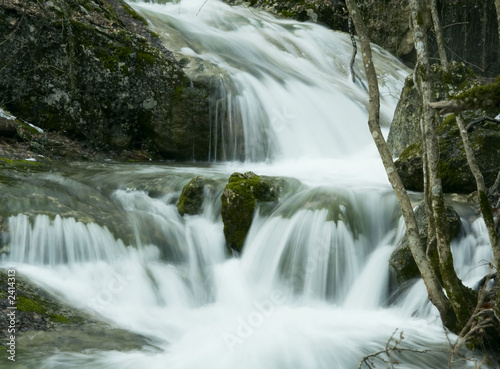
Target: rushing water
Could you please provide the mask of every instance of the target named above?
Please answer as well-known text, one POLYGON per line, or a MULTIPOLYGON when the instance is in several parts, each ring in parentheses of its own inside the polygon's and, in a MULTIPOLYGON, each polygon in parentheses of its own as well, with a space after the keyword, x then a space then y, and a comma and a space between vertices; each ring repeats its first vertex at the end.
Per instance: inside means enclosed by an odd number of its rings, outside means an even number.
MULTIPOLYGON (((431 350, 426 353, 406 352, 394 353, 400 368, 446 368, 449 345, 435 309, 429 303, 421 280, 397 290, 387 261, 404 232, 399 211, 366 127, 367 115, 367 93, 360 67, 356 68, 357 82, 353 83, 347 67, 351 52, 348 36, 311 24, 276 19, 264 12, 199 0, 165 4, 133 3, 176 53, 213 63, 226 72, 220 77, 223 90, 213 125, 212 159, 247 159, 208 166, 130 165, 117 164, 97 165, 75 164, 48 172, 21 175, 22 181, 11 190, 26 194, 22 200, 6 204, 13 210, 3 239, 11 251, 2 257, 1 266, 14 268, 69 303, 119 327, 147 337, 152 344, 140 350, 73 349, 62 353, 52 346, 30 358, 27 347, 16 365, 23 368, 78 368, 261 369, 355 369, 363 356, 383 349, 394 331, 405 332, 402 347, 431 350), (226 258, 219 197, 230 172, 249 170, 262 174, 298 178, 281 197, 279 206, 256 213, 242 255, 226 258), (175 204, 183 185, 200 173, 217 181, 219 192, 208 195, 201 215, 180 217, 175 204), (337 208, 338 222, 329 219, 330 208, 337 208)), ((480 261, 491 258, 483 222, 464 220, 463 236, 453 242, 458 273, 471 286, 486 272, 480 261)), ((407 70, 395 59, 378 49, 375 62, 382 83, 384 119, 389 122, 407 70)), ((472 363, 460 362, 454 368, 473 367, 472 363)))

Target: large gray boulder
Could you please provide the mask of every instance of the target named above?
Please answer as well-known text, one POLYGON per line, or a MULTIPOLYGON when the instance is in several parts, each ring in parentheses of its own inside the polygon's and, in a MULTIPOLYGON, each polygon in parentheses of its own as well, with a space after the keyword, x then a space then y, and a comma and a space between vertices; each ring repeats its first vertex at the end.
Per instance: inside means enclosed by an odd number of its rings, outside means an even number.
POLYGON ((158 38, 147 29, 145 21, 121 0, 94 1, 82 0, 56 0, 44 2, 7 0, 0 3, 0 27, 7 36, 0 44, 0 52, 3 56, 0 66, 0 100, 13 115, 51 131, 59 131, 101 150, 128 150, 141 149, 168 158, 183 160, 190 159, 205 160, 208 154, 210 85, 207 81, 191 82, 171 53, 162 46, 158 38))
MULTIPOLYGON (((406 78, 404 86, 398 103, 396 108, 387 141, 390 151, 393 156, 397 157, 410 145, 421 139, 420 121, 422 114, 421 100, 414 83, 414 78, 413 74, 406 78)), ((434 102, 446 99, 448 92, 455 94, 463 91, 469 87, 477 84, 474 73, 462 63, 451 62, 449 68, 449 73, 444 73, 440 65, 436 64, 432 65, 429 77, 432 83, 433 89, 432 93, 434 102)))
MULTIPOLYGON (((395 164, 406 190, 423 192, 423 174, 421 154, 421 144, 420 121, 422 114, 421 103, 411 75, 406 80, 394 117, 388 139, 388 144, 392 154, 399 157, 395 164)), ((445 117, 439 117, 436 133, 438 137, 439 157, 439 166, 444 192, 470 193, 476 189, 475 180, 469 168, 461 138, 456 123, 455 115, 449 115, 445 117)), ((500 125, 489 122, 482 122, 471 127, 468 134, 478 164, 488 187, 493 184, 497 175, 500 164, 500 125)), ((451 63, 449 73, 444 73, 439 65, 432 65, 430 77, 433 88, 433 101, 439 101, 458 96, 466 95, 468 91, 475 91, 471 88, 479 85, 478 79, 473 72, 461 63, 451 63)), ((493 109, 489 110, 479 109, 462 113, 465 121, 469 123, 482 116, 495 116, 498 112, 493 109)))
MULTIPOLYGON (((475 179, 469 168, 464 149, 456 124, 454 114, 442 123, 438 130, 440 160, 439 165, 444 193, 471 193, 477 189, 475 179)), ((493 186, 500 167, 500 125, 488 121, 474 126, 469 133, 469 139, 479 167, 483 175, 487 187, 493 186)), ((406 189, 419 192, 423 191, 423 174, 421 154, 421 145, 420 141, 406 148, 395 164, 406 189)))

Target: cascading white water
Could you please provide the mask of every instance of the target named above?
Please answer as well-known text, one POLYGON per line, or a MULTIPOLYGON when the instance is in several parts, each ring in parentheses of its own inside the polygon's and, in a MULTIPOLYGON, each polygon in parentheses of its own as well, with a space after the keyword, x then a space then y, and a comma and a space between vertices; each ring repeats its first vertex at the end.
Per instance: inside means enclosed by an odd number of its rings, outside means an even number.
MULTIPOLYGON (((239 7, 232 8, 220 2, 195 0, 171 3, 161 6, 154 4, 130 3, 147 17, 156 31, 174 51, 211 62, 223 69, 230 79, 229 93, 226 100, 228 116, 221 117, 227 122, 216 122, 223 139, 223 153, 214 153, 215 158, 238 159, 238 153, 244 150, 246 160, 259 161, 275 157, 292 159, 308 157, 319 158, 348 157, 370 144, 372 140, 366 127, 367 94, 366 87, 358 78, 364 78, 363 67, 357 63, 355 69, 359 82, 353 84, 348 67, 352 52, 352 46, 348 35, 331 31, 318 25, 276 19, 263 12, 239 7)), ((377 48, 376 64, 381 82, 382 106, 382 121, 389 122, 404 78, 408 73, 405 67, 389 54, 377 48)))
MULTIPOLYGON (((279 20, 263 12, 237 7, 232 8, 217 1, 185 1, 164 4, 130 3, 147 18, 175 52, 211 61, 226 72, 226 98, 217 105, 225 112, 224 121, 212 122, 224 144, 214 142, 212 157, 235 159, 242 150, 247 163, 235 162, 204 168, 156 166, 112 166, 98 169, 82 167, 53 176, 63 189, 84 188, 88 197, 101 198, 108 191, 110 204, 128 214, 120 230, 68 217, 12 214, 6 238, 11 252, 1 258, 1 267, 14 268, 72 304, 120 327, 150 338, 156 347, 137 351, 109 351, 57 352, 47 350, 46 356, 33 362, 40 368, 105 368, 234 369, 281 368, 292 369, 354 369, 362 356, 383 349, 395 330, 405 331, 404 346, 420 349, 433 348, 429 353, 394 353, 400 368, 445 368, 449 346, 435 309, 429 304, 424 285, 419 282, 391 297, 389 256, 404 233, 396 203, 366 127, 367 96, 360 67, 356 67, 357 83, 352 83, 348 71, 351 48, 348 37, 313 24, 279 20), (298 178, 303 184, 287 191, 272 212, 256 212, 242 255, 227 260, 217 195, 206 201, 202 215, 180 217, 173 201, 189 178, 201 174, 219 180, 235 170, 298 178), (148 193, 148 183, 162 177, 162 186, 148 193)), ((486 271, 479 261, 491 257, 480 221, 464 226, 465 236, 454 243, 458 271, 471 285, 486 271)), ((406 71, 394 58, 379 50, 376 61, 384 95, 383 114, 389 121, 406 71)), ((471 363, 461 362, 453 368, 474 367, 471 363)))

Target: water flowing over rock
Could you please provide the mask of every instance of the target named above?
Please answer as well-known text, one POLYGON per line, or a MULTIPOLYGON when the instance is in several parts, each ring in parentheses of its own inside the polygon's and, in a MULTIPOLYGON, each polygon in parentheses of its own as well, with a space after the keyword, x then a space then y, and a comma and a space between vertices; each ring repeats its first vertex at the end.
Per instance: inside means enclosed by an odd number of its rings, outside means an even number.
MULTIPOLYGON (((98 346, 102 349, 117 350, 138 350, 146 346, 154 348, 147 338, 115 327, 88 313, 70 306, 63 300, 49 293, 26 278, 18 274, 12 274, 13 269, 0 269, 0 309, 5 312, 11 312, 8 296, 13 296, 9 292, 9 287, 15 286, 16 307, 14 321, 15 331, 10 331, 10 336, 16 337, 15 343, 18 351, 18 355, 43 355, 47 342, 52 342, 61 350, 73 350, 77 341, 80 348, 85 347, 91 349, 98 346), (15 283, 9 282, 15 279, 15 283)), ((7 360, 8 339, 0 347, 0 351, 4 357, 0 358, 0 363, 13 364, 7 360)), ((13 324, 8 314, 3 314, 0 318, 3 328, 13 324)), ((39 366, 39 362, 34 360, 30 362, 32 368, 39 366)))
POLYGON ((274 177, 261 177, 252 172, 242 173, 233 173, 229 179, 221 197, 222 206, 221 211, 222 218, 224 225, 224 234, 229 248, 241 252, 248 232, 252 223, 255 209, 258 203, 267 202, 274 202, 278 200, 281 191, 284 183, 283 179, 274 177))
MULTIPOLYGON (((399 207, 366 125, 368 98, 361 64, 354 65, 355 83, 348 68, 352 49, 349 36, 315 24, 274 17, 264 11, 230 6, 217 0, 183 0, 159 3, 130 2, 165 42, 169 36, 176 39, 175 55, 189 58, 185 68, 206 68, 211 64, 226 72, 220 75, 219 96, 211 105, 213 118, 208 135, 212 158, 246 161, 173 163, 167 161, 148 163, 85 162, 49 163, 39 168, 2 168, 0 174, 4 244, 0 265, 34 281, 43 289, 133 335, 111 334, 112 346, 98 340, 90 343, 64 331, 55 335, 36 334, 44 344, 35 345, 34 332, 19 334, 19 367, 61 369, 119 369, 128 368, 211 369, 349 369, 357 367, 361 357, 384 349, 395 328, 405 332, 405 346, 433 349, 423 354, 394 350, 392 358, 407 369, 441 369, 448 359, 450 336, 446 335, 421 280, 413 280, 405 291, 391 289, 389 258, 405 232, 399 207), (199 214, 180 216, 177 202, 184 186, 198 176, 217 182, 217 192, 205 196, 199 214), (233 230, 234 242, 245 247, 228 257, 225 211, 233 230)), ((489 271, 483 261, 493 258, 480 219, 464 221, 464 235, 452 244, 456 269, 467 286, 472 286, 489 271)), ((408 70, 397 59, 374 46, 374 56, 382 91, 381 113, 389 123, 408 70)), ((475 365, 460 360, 453 369, 470 369, 475 365)), ((154 107, 154 101, 147 100, 145 107, 154 107)), ((201 186, 193 186, 199 196, 201 186)))
POLYGON ((205 198, 214 193, 217 189, 217 183, 211 179, 201 176, 197 176, 184 186, 178 201, 177 206, 180 215, 184 216, 185 214, 192 215, 196 215, 201 213, 205 198))
MULTIPOLYGON (((494 0, 453 0, 444 2, 438 2, 438 10, 443 28, 443 35, 449 49, 448 56, 450 60, 464 61, 477 72, 481 72, 490 76, 495 76, 500 72, 499 57, 499 39, 495 37, 497 24, 495 16, 495 9, 494 0)), ((409 66, 413 67, 416 61, 416 55, 413 42, 413 32, 409 24, 410 14, 408 2, 400 0, 387 0, 383 1, 364 1, 359 3, 359 8, 365 22, 371 42, 381 46, 402 60, 409 66)), ((347 12, 344 1, 307 0, 303 1, 291 0, 278 1, 272 0, 224 0, 230 4, 254 7, 268 11, 283 17, 323 24, 333 29, 348 32, 347 12)), ((431 57, 438 57, 437 47, 433 33, 429 32, 431 57)), ((423 13, 423 21, 427 30, 432 28, 430 9, 423 13)))
POLYGON ((34 123, 45 129, 61 132, 84 141, 95 148, 115 150, 132 149, 145 149, 154 154, 175 159, 193 159, 206 160, 208 153, 209 107, 208 97, 212 87, 203 82, 199 83, 190 81, 172 55, 146 27, 144 20, 122 1, 112 0, 105 2, 83 1, 83 0, 39 2, 9 0, 0 3, 0 25, 9 36, 0 43, 0 52, 5 56, 0 66, 0 100, 10 112, 20 118, 34 123))

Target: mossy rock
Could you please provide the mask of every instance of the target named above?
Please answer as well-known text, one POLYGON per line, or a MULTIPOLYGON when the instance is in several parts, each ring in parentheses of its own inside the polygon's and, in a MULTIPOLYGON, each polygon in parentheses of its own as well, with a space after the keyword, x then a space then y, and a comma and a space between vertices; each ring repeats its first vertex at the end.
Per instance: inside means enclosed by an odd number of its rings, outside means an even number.
MULTIPOLYGON (((421 104, 411 75, 406 79, 402 94, 395 113, 388 139, 388 143, 392 154, 399 157, 395 164, 406 189, 419 192, 423 191, 423 177, 421 153, 421 140, 420 121, 422 113, 421 104)), ((444 118, 437 118, 436 133, 438 137, 439 153, 439 166, 444 192, 470 193, 476 189, 476 184, 468 165, 463 145, 454 115, 450 115, 444 118)), ((484 91, 478 87, 478 82, 474 73, 463 64, 464 63, 450 63, 449 72, 444 72, 439 65, 431 66, 429 77, 433 87, 433 100, 437 101, 451 98, 464 99, 479 99, 476 92, 472 95, 472 91, 484 91)), ((500 166, 500 126, 490 123, 481 123, 473 127, 468 134, 478 164, 488 187, 493 184, 500 166)), ((473 110, 462 113, 466 124, 484 116, 495 116, 498 112, 493 109, 486 110, 473 110)), ((485 94, 485 98, 490 100, 498 91, 494 88, 488 90, 490 94, 485 94)))
MULTIPOLYGON (((400 285, 412 279, 420 276, 420 273, 411 253, 407 236, 405 235, 398 245, 394 252, 393 252, 389 261, 390 265, 394 271, 398 282, 400 285)), ((448 221, 448 236, 450 241, 459 235, 461 230, 461 220, 459 216, 452 206, 446 204, 446 213, 448 221)), ((420 239, 425 248, 427 242, 427 234, 428 230, 427 217, 424 205, 422 201, 415 212, 417 222, 420 234, 420 239)))
POLYGON ((8 270, 0 269, 0 299, 1 309, 4 310, 10 305, 7 296, 12 296, 9 292, 9 287, 14 287, 15 302, 16 312, 16 332, 22 332, 36 330, 50 330, 55 329, 61 326, 76 326, 94 321, 88 316, 70 307, 59 301, 40 288, 36 286, 17 273, 15 273, 14 279, 9 279, 8 270), (9 285, 13 280, 14 284, 9 285))
POLYGON ((242 251, 247 234, 250 228, 257 203, 276 202, 283 188, 284 180, 278 177, 267 177, 259 176, 252 172, 242 173, 233 173, 229 179, 221 197, 222 206, 221 211, 222 218, 224 225, 224 233, 228 247, 228 249, 235 249, 238 253, 242 251))
MULTIPOLYGON (((475 180, 469 168, 462 141, 456 123, 455 116, 451 115, 436 130, 439 141, 439 153, 440 157, 439 168, 441 176, 444 193, 471 193, 477 189, 475 180)), ((488 122, 474 125, 469 133, 469 138, 476 160, 484 178, 487 188, 494 183, 500 167, 500 125, 488 122)), ((421 141, 407 147, 401 154, 395 165, 406 189, 423 192, 423 174, 421 154, 421 141)))
POLYGON ((0 169, 2 168, 18 170, 23 171, 29 170, 31 168, 44 166, 44 164, 40 162, 31 160, 16 160, 4 158, 0 157, 0 169))
MULTIPOLYGON (((15 272, 15 281, 9 279, 8 270, 0 269, 0 309, 5 313, 0 317, 1 327, 8 327, 10 320, 6 312, 15 311, 15 331, 10 334, 15 335, 16 349, 16 362, 22 367, 32 368, 39 367, 40 361, 47 356, 54 355, 62 351, 73 352, 85 352, 85 350, 113 350, 117 351, 134 350, 140 350, 149 346, 149 349, 158 349, 147 338, 131 332, 116 328, 88 313, 70 306, 60 299, 33 283, 18 272, 15 272), (16 310, 6 310, 10 305, 8 296, 15 296, 16 310), (15 289, 13 294, 9 293, 9 287, 15 289)), ((7 363, 7 353, 5 347, 1 346, 0 352, 3 356, 0 363, 7 363)), ((5 341, 2 345, 6 345, 9 341, 5 341)))
MULTIPOLYGON (((387 141, 391 154, 396 157, 402 155, 402 152, 409 146, 420 140, 421 136, 420 121, 422 114, 421 100, 418 92, 414 84, 414 77, 411 75, 406 78, 400 98, 396 108, 387 141)), ((474 73, 462 63, 452 62, 449 66, 449 72, 445 73, 440 65, 436 64, 432 65, 428 77, 433 87, 433 101, 439 101, 447 98, 448 94, 451 96, 462 93, 477 84, 474 73)))
MULTIPOLYGON (((40 2, 10 1, 0 3, 0 28, 13 35, 0 44, 0 52, 6 56, 0 63, 0 99, 11 113, 24 121, 31 122, 49 132, 59 132, 72 139, 79 140, 100 151, 145 150, 156 156, 179 160, 207 160, 209 148, 209 90, 188 78, 172 55, 148 29, 143 18, 123 1, 91 2, 84 0, 40 2), (190 92, 178 95, 174 92, 184 88, 190 92)), ((30 141, 30 133, 26 132, 23 141, 30 141)))
POLYGON ((206 196, 210 192, 215 192, 216 188, 216 182, 208 178, 201 176, 197 176, 184 186, 178 201, 177 206, 180 215, 183 216, 186 214, 191 215, 196 215, 201 213, 206 196))

